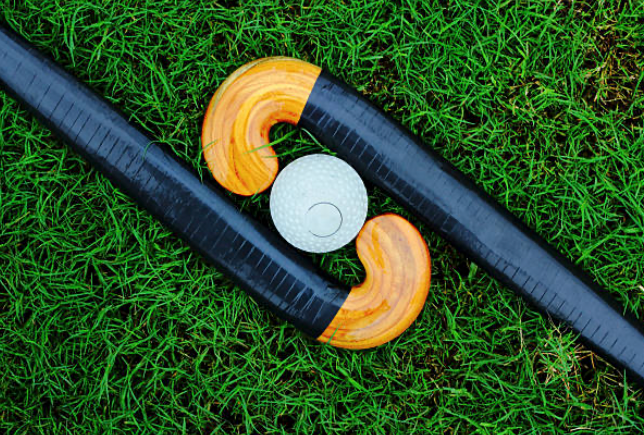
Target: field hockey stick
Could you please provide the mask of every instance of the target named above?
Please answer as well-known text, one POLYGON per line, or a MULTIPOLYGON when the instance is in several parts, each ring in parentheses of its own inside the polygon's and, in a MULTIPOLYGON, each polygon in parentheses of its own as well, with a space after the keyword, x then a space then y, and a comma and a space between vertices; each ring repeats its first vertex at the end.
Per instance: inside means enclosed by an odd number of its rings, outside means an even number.
POLYGON ((13 32, 0 25, 0 87, 14 97, 43 123, 138 203, 186 241, 207 260, 223 271, 263 305, 307 334, 335 346, 350 348, 373 347, 395 338, 410 325, 422 309, 430 284, 430 259, 426 244, 416 229, 400 216, 390 214, 376 217, 367 222, 357 238, 357 252, 368 274, 364 283, 351 289, 321 274, 309 258, 296 251, 275 233, 241 212, 219 191, 204 183, 186 166, 132 125, 106 101, 98 96, 13 32))
POLYGON ((210 104, 203 127, 204 153, 210 169, 218 182, 231 191, 241 195, 250 195, 268 188, 277 174, 278 166, 274 152, 268 145, 268 131, 275 122, 289 122, 307 130, 355 168, 363 177, 382 189, 500 282, 525 298, 541 312, 572 327, 590 347, 619 367, 627 368, 641 383, 644 379, 644 336, 638 322, 621 314, 624 310, 584 273, 443 158, 423 144, 405 128, 344 83, 318 67, 299 60, 283 58, 266 58, 243 66, 221 85, 210 104))

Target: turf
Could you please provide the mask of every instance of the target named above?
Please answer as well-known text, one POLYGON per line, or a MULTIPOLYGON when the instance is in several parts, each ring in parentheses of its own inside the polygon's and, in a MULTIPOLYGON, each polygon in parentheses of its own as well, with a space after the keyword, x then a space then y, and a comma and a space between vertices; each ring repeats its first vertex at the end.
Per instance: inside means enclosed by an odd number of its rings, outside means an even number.
MULTIPOLYGON (((410 329, 394 342, 371 351, 349 352, 318 344, 266 312, 59 141, 6 95, 0 92, 0 430, 9 433, 259 433, 266 434, 309 433, 365 434, 422 433, 635 433, 644 430, 644 398, 640 389, 578 342, 574 334, 537 313, 417 221, 433 255, 433 281, 426 308, 410 329)), ((416 133, 599 282, 637 318, 644 317, 644 3, 637 1, 438 1, 252 2, 172 1, 0 0, 0 18, 114 103, 153 136, 208 177, 200 152, 200 124, 209 98, 226 76, 244 63, 265 55, 288 55, 319 64, 345 80, 416 133)), ((313 257, 322 269, 353 285, 365 276, 352 246, 337 253, 313 257)), ((305 132, 281 125, 272 133, 284 161, 325 149, 305 132)), ((408 214, 381 192, 370 187, 370 215, 390 211, 408 214)), ((265 194, 237 202, 242 209, 270 225, 265 194)))

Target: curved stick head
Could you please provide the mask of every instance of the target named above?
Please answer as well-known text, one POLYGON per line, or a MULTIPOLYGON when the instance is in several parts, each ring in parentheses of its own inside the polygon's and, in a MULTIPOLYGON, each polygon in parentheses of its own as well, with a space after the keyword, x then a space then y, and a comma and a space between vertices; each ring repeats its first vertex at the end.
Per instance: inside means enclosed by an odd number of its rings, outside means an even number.
POLYGON ((331 323, 318 339, 337 347, 360 349, 374 347, 394 339, 407 329, 420 313, 427 297, 431 279, 431 261, 426 243, 415 227, 401 216, 385 213, 368 221, 359 234, 356 242, 358 255, 365 267, 367 276, 363 283, 353 288, 347 299, 331 323))
POLYGON ((210 102, 203 124, 202 143, 205 160, 218 183, 236 194, 248 196, 264 191, 271 185, 278 172, 278 163, 273 150, 269 145, 269 132, 272 126, 280 122, 297 124, 314 85, 321 71, 319 67, 297 59, 276 57, 256 60, 238 69, 221 85, 210 102))

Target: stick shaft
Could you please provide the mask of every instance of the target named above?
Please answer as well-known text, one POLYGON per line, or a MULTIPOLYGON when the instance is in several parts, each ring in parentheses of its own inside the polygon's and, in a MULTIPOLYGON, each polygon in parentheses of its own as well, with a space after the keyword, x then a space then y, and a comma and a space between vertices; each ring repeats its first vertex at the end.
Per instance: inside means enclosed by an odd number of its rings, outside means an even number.
POLYGON ((199 180, 193 172, 141 132, 110 105, 14 33, 0 26, 0 86, 16 99, 72 148, 88 160, 115 184, 187 242, 205 258, 230 276, 243 288, 273 312, 313 337, 319 336, 329 324, 348 295, 348 290, 321 276, 310 260, 296 252, 274 233, 242 213, 223 195, 199 180))
POLYGON ((593 349, 619 366, 627 368, 644 385, 644 335, 638 323, 620 314, 622 310, 592 280, 444 159, 426 147, 404 128, 345 84, 323 71, 317 80, 298 124, 307 129, 352 165, 364 177, 383 189, 486 271, 530 302, 541 311, 573 327, 593 349))

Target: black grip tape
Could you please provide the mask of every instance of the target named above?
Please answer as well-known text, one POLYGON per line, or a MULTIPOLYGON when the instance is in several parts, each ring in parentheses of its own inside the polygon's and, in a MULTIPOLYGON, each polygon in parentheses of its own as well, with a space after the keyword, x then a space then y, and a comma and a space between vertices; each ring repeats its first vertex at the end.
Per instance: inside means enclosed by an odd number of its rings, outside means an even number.
POLYGON ((95 94, 14 33, 0 25, 0 86, 17 100, 58 136, 89 161, 116 185, 188 243, 206 259, 229 275, 239 285, 266 307, 307 334, 317 337, 326 329, 348 295, 348 290, 320 275, 310 260, 288 245, 274 233, 241 212, 223 195, 199 180, 192 170, 158 146, 131 124, 107 102, 95 94))
POLYGON ((586 275, 443 158, 425 146, 403 127, 348 86, 326 72, 321 72, 298 123, 353 166, 361 175, 384 190, 448 241, 498 280, 527 299, 542 312, 573 327, 593 349, 614 363, 630 370, 644 386, 644 336, 640 327, 635 321, 620 314, 622 309, 586 275))

